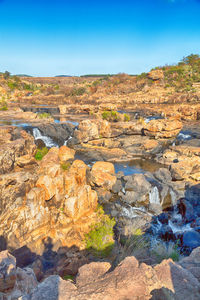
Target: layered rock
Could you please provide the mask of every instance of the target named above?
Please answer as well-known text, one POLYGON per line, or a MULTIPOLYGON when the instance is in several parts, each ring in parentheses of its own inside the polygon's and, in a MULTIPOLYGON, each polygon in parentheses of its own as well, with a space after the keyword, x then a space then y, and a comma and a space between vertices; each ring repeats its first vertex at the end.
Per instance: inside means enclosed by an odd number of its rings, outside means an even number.
POLYGON ((12 300, 18 299, 22 296, 25 296, 32 292, 37 286, 38 283, 34 273, 32 269, 28 268, 23 269, 19 268, 16 268, 16 259, 7 251, 2 251, 4 252, 0 252, 0 298, 3 299, 14 299, 12 300))
POLYGON ((97 206, 97 194, 87 183, 87 171, 88 167, 82 161, 76 160, 72 162, 74 155, 73 150, 64 146, 60 148, 51 148, 47 155, 43 159, 38 168, 27 171, 6 174, 1 176, 1 201, 0 230, 0 234, 7 242, 7 247, 17 248, 26 245, 35 252, 40 253, 44 250, 44 241, 47 237, 52 239, 52 243, 56 243, 61 246, 69 246, 76 245, 80 247, 84 246, 83 242, 84 236, 90 229, 90 225, 94 222, 96 217, 95 210, 97 206))
POLYGON ((34 139, 24 131, 22 130, 18 130, 17 128, 9 127, 3 127, 1 128, 0 129, 0 139, 1 143, 0 156, 0 174, 3 174, 12 171, 17 165, 22 166, 34 164, 33 156, 36 150, 36 147, 34 143, 34 139))
POLYGON ((96 162, 93 166, 91 170, 91 183, 99 187, 101 187, 105 188, 109 190, 109 189, 111 190, 113 185, 116 183, 116 177, 114 176, 115 172, 114 166, 112 163, 106 162, 96 162))
POLYGON ((169 165, 169 166, 173 179, 178 181, 183 180, 187 180, 195 182, 199 182, 200 180, 200 152, 199 147, 194 147, 187 145, 184 144, 182 145, 170 147, 170 149, 165 150, 161 157, 158 158, 159 161, 164 164, 169 165))
POLYGON ((159 70, 159 69, 157 70, 153 70, 148 73, 148 78, 153 80, 155 81, 159 80, 164 79, 164 75, 163 70, 159 70))
POLYGON ((146 124, 144 126, 144 134, 155 138, 171 138, 176 137, 181 130, 182 128, 182 124, 180 121, 174 120, 168 120, 163 119, 159 120, 152 120, 146 124))

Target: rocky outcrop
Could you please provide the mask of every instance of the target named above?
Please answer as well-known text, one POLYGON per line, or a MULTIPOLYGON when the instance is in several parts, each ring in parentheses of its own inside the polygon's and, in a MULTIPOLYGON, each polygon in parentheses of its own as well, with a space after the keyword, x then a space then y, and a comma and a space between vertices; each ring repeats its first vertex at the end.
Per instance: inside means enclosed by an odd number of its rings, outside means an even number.
POLYGON ((98 139, 99 137, 99 133, 97 124, 94 123, 89 120, 83 120, 79 125, 78 130, 76 130, 74 134, 77 141, 82 142, 88 142, 90 140, 94 139, 98 139))
POLYGON ((177 181, 184 180, 186 180, 194 182, 199 182, 200 180, 200 152, 199 147, 193 147, 189 145, 184 144, 182 145, 174 146, 170 147, 170 149, 165 150, 161 157, 157 157, 158 161, 169 166, 173 179, 177 181))
POLYGON ((34 159, 33 161, 33 156, 36 150, 36 146, 35 146, 33 137, 32 137, 24 131, 13 127, 4 127, 0 128, 0 140, 1 144, 0 153, 0 174, 3 174, 12 171, 17 165, 22 166, 30 165, 35 163, 34 159))
POLYGON ((155 138, 171 138, 176 137, 181 130, 182 128, 182 124, 180 121, 174 120, 168 120, 163 119, 159 120, 152 120, 146 124, 144 126, 144 134, 155 138))
POLYGON ((36 288, 38 283, 34 273, 32 269, 28 268, 23 269, 19 268, 16 268, 16 259, 7 251, 2 251, 4 252, 0 252, 0 299, 16 300, 20 298, 21 296, 25 296, 29 294, 36 288))
MULTIPOLYGON (((153 267, 143 263, 139 264, 135 257, 126 257, 114 270, 110 271, 111 265, 106 262, 94 262, 81 267, 76 278, 76 284, 72 281, 66 281, 57 275, 50 276, 40 283, 37 283, 31 271, 27 272, 28 269, 16 269, 14 265, 11 266, 16 275, 15 280, 12 282, 13 290, 3 295, 8 297, 12 295, 14 297, 9 299, 19 299, 15 296, 22 296, 22 300, 47 300, 45 299, 54 300, 90 300, 94 299, 103 300, 109 300, 114 299, 118 300, 127 299, 133 300, 142 299, 148 300, 153 299, 160 299, 164 300, 173 299, 179 300, 186 299, 198 300, 200 296, 199 267, 199 247, 187 259, 183 259, 180 264, 174 263, 171 259, 163 260, 160 264, 153 267), (16 274, 23 274, 20 279, 16 274)), ((10 266, 8 262, 7 266, 9 270, 10 266)))
POLYGON ((158 70, 153 70, 148 73, 148 78, 151 79, 155 81, 159 80, 164 79, 164 75, 163 70, 156 69, 158 70))
POLYGON ((115 172, 114 166, 112 163, 106 162, 96 162, 93 166, 91 170, 91 183, 99 187, 102 187, 109 190, 109 189, 111 190, 113 185, 116 183, 116 177, 114 176, 115 172))
POLYGON ((39 164, 39 167, 34 168, 32 167, 27 170, 5 174, 0 176, 1 187, 0 188, 1 201, 0 206, 0 234, 7 242, 7 247, 17 248, 25 245, 35 252, 40 253, 44 250, 44 241, 47 237, 52 239, 52 242, 60 246, 69 246, 76 245, 80 247, 84 247, 83 241, 85 235, 89 230, 96 217, 95 210, 97 206, 97 194, 87 182, 87 176, 88 168, 83 161, 77 160, 73 161, 75 151, 63 145, 61 148, 52 148, 39 164))
POLYGON ((70 123, 64 124, 51 123, 48 123, 44 124, 38 124, 37 127, 42 135, 44 136, 51 137, 52 140, 60 146, 61 146, 65 143, 64 142, 68 141, 69 138, 73 136, 74 131, 75 127, 74 125, 70 123))
POLYGON ((88 120, 84 120, 79 124, 78 128, 79 129, 74 132, 74 139, 71 141, 69 142, 74 143, 85 143, 91 140, 100 139, 98 138, 106 137, 110 137, 111 135, 110 123, 108 121, 104 120, 92 120, 86 119, 88 120))

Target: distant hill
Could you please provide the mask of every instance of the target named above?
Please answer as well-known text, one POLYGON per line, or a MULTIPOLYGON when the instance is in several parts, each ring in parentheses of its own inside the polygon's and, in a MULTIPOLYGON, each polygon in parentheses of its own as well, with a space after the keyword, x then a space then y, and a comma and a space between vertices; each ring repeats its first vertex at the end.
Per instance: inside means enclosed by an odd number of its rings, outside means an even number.
POLYGON ((33 77, 33 76, 25 74, 16 74, 16 76, 21 77, 33 77))
POLYGON ((55 75, 57 76, 53 76, 56 77, 74 77, 70 75, 55 75))
POLYGON ((82 75, 79 77, 87 77, 85 78, 90 77, 97 77, 97 78, 101 77, 105 78, 103 77, 107 77, 116 76, 113 74, 85 74, 87 75, 82 75))

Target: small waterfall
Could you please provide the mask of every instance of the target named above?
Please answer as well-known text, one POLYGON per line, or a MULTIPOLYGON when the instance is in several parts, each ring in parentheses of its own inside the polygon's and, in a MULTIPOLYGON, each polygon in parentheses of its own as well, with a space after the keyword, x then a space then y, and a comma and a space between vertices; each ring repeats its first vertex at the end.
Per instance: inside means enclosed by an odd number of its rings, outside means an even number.
POLYGON ((175 192, 171 189, 170 190, 171 202, 174 207, 177 203, 177 196, 175 192))
POLYGON ((181 232, 181 233, 189 231, 190 231, 194 230, 192 229, 190 224, 182 225, 175 224, 170 220, 169 219, 169 223, 168 223, 173 232, 174 233, 181 232))
POLYGON ((42 134, 38 128, 33 128, 33 135, 35 140, 41 139, 39 140, 41 140, 45 143, 46 147, 50 148, 53 147, 58 147, 58 145, 49 137, 42 135, 42 134))
POLYGON ((132 219, 138 217, 145 216, 143 215, 148 215, 152 216, 153 215, 146 211, 147 210, 143 207, 138 208, 130 206, 125 207, 123 206, 121 207, 120 216, 126 217, 124 218, 132 219))
POLYGON ((64 144, 62 145, 67 146, 68 141, 72 139, 72 136, 70 136, 64 143, 64 144))
POLYGON ((191 139, 191 135, 181 132, 180 132, 177 137, 179 140, 187 140, 191 139))
POLYGON ((155 186, 154 186, 149 193, 149 200, 150 204, 156 204, 160 205, 161 204, 160 202, 160 198, 158 188, 155 186))

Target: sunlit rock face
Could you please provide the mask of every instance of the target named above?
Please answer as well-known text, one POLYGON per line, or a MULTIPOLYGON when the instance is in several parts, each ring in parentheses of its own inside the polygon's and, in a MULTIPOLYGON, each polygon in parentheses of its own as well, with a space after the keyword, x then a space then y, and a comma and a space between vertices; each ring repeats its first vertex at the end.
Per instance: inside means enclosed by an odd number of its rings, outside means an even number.
POLYGON ((36 148, 33 137, 32 137, 24 131, 23 130, 19 131, 17 128, 9 127, 4 127, 0 128, 0 145, 1 143, 0 152, 0 174, 4 174, 11 171, 16 167, 22 165, 24 165, 22 166, 34 164, 33 156, 35 152, 36 148))
MULTIPOLYGON (((0 175, 0 194, 1 198, 0 205, 0 236, 3 236, 6 241, 8 248, 17 248, 25 245, 35 252, 40 254, 43 250, 44 240, 50 237, 54 246, 55 242, 58 247, 64 245, 70 246, 75 245, 79 247, 83 247, 83 240, 85 235, 89 230, 96 217, 95 210, 97 206, 97 194, 87 182, 87 167, 83 161, 77 160, 73 161, 75 151, 65 146, 59 148, 52 148, 39 164, 30 154, 30 156, 34 161, 34 165, 28 165, 27 167, 16 165, 19 159, 25 156, 18 156, 16 151, 14 158, 14 166, 6 171, 14 171, 0 175)), ((32 153, 35 148, 32 138, 27 139, 22 144, 22 154, 32 153)), ((12 149, 12 141, 10 145, 12 149)))
POLYGON ((175 120, 170 120, 163 119, 159 120, 152 120, 146 124, 144 126, 144 131, 145 135, 154 137, 155 138, 171 138, 177 136, 180 131, 181 131, 182 127, 182 122, 175 120))

